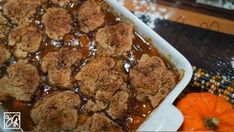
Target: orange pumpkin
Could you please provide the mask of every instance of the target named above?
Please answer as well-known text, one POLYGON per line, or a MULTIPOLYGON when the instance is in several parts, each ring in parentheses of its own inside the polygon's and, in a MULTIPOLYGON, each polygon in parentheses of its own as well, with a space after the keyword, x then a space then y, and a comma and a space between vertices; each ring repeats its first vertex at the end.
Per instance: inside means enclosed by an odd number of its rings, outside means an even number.
POLYGON ((177 103, 177 106, 180 110, 184 116, 184 121, 181 127, 182 132, 183 131, 214 131, 212 130, 219 131, 234 131, 234 109, 232 104, 228 102, 223 98, 210 93, 191 93, 186 96, 177 103))

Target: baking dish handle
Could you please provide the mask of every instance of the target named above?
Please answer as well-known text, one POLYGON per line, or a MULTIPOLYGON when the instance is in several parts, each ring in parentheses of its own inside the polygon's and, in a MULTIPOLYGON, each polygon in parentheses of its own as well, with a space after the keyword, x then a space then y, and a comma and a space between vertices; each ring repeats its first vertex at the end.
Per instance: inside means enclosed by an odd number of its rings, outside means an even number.
POLYGON ((154 111, 153 112, 155 113, 151 113, 151 117, 147 120, 139 127, 137 131, 173 131, 178 130, 183 122, 184 119, 182 114, 175 106, 171 104, 172 105, 160 105, 163 107, 160 107, 154 111))

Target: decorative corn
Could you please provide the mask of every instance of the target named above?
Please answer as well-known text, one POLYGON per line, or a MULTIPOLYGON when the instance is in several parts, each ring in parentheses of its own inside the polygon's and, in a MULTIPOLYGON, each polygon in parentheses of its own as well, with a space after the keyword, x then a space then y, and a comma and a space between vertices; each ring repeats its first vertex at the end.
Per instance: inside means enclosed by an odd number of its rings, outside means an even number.
POLYGON ((225 78, 220 76, 212 75, 208 74, 205 70, 201 69, 202 68, 193 67, 193 75, 192 80, 190 83, 192 86, 202 88, 200 89, 206 90, 211 93, 215 94, 219 96, 223 96, 226 99, 232 103, 234 103, 234 82, 233 80, 229 80, 225 78))

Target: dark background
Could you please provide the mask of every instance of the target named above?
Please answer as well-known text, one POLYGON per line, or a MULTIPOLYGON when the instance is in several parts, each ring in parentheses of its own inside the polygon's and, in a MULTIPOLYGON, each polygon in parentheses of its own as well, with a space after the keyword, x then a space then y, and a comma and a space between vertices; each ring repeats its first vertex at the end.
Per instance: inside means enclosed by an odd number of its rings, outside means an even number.
POLYGON ((177 49, 189 60, 191 64, 198 67, 203 68, 213 74, 224 76, 230 79, 234 80, 234 69, 231 62, 234 62, 234 36, 222 33, 212 31, 187 25, 177 23, 165 20, 155 20, 156 27, 154 30, 159 34, 177 49))

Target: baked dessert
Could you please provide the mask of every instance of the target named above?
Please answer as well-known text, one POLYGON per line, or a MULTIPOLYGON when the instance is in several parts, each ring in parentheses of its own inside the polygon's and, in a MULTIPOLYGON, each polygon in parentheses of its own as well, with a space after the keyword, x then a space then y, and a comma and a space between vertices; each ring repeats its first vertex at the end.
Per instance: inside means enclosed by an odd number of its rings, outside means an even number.
POLYGON ((42 23, 43 23, 45 27, 45 31, 49 38, 57 40, 62 40, 65 34, 69 33, 70 32, 72 28, 72 24, 73 22, 71 16, 66 9, 60 8, 52 8, 54 7, 47 9, 45 14, 42 17, 42 23))
POLYGON ((93 0, 89 0, 84 2, 83 2, 81 6, 79 7, 77 12, 78 14, 78 21, 81 32, 82 31, 86 33, 93 31, 104 24, 104 18, 105 16, 101 9, 101 7, 93 0))
POLYGON ((80 106, 81 102, 79 95, 76 94, 71 91, 66 91, 64 92, 59 92, 51 93, 51 94, 36 102, 31 112, 31 115, 32 119, 36 125, 34 131, 66 131, 73 130, 76 126, 78 119, 79 116, 77 110, 80 106))
POLYGON ((4 0, 0 5, 3 9, 0 14, 0 103, 9 111, 18 111, 22 113, 22 129, 25 131, 48 131, 52 132, 65 131, 92 131, 96 132, 103 131, 134 131, 159 104, 174 87, 178 80, 178 73, 168 61, 164 60, 150 42, 142 38, 134 29, 134 25, 129 22, 122 19, 102 0, 4 0))
POLYGON ((25 60, 20 60, 15 64, 11 65, 7 70, 7 75, 0 79, 0 92, 1 90, 0 96, 0 100, 6 100, 10 97, 14 98, 17 100, 23 101, 27 101, 28 102, 32 100, 33 95, 38 87, 39 86, 40 78, 37 70, 36 67, 31 64, 25 60))
POLYGON ((3 14, 7 16, 11 21, 11 22, 16 24, 20 23, 24 23, 30 21, 30 18, 34 16, 37 12, 37 8, 43 3, 43 0, 4 0, 3 3, 3 14))
POLYGON ((156 56, 150 57, 149 55, 145 54, 144 54, 135 66, 131 69, 130 74, 131 83, 133 87, 136 91, 136 98, 141 101, 145 99, 151 100, 150 101, 153 107, 155 107, 159 105, 160 101, 164 98, 166 93, 170 93, 168 92, 175 86, 176 82, 176 77, 174 73, 167 68, 162 58, 156 56))
POLYGON ((88 110, 86 111, 92 111, 94 112, 107 109, 106 110, 106 112, 114 119, 122 117, 126 112, 128 107, 127 102, 128 104, 128 98, 129 96, 127 90, 127 75, 125 74, 122 61, 115 61, 114 59, 107 57, 101 57, 103 58, 98 58, 91 61, 79 71, 75 78, 77 82, 80 87, 80 91, 85 95, 94 99, 94 101, 93 102, 90 98, 84 108, 88 110))
POLYGON ((1 54, 0 59, 0 65, 1 65, 5 64, 10 57, 11 57, 11 53, 10 52, 5 46, 1 45, 0 46, 0 56, 1 54))
POLYGON ((37 52, 38 51, 40 46, 42 42, 42 34, 40 30, 34 25, 30 24, 25 24, 23 25, 19 25, 10 32, 8 39, 8 45, 13 47, 14 51, 14 53, 15 57, 20 58, 25 58, 29 55, 28 54, 37 52))
POLYGON ((52 0, 51 2, 54 4, 59 5, 61 7, 65 7, 69 5, 70 4, 77 4, 77 0, 52 0))
POLYGON ((123 55, 127 56, 127 52, 128 52, 131 50, 133 38, 133 29, 132 25, 124 23, 118 23, 118 24, 111 26, 107 26, 98 30, 96 35, 97 47, 97 54, 101 56, 119 56, 123 55))
POLYGON ((0 14, 0 39, 2 39, 6 38, 7 34, 9 34, 10 29, 10 25, 9 22, 6 17, 3 16, 1 12, 0 14))
POLYGON ((78 128, 74 131, 81 132, 86 131, 99 132, 101 131, 106 132, 111 131, 122 132, 122 130, 120 126, 121 125, 119 125, 104 115, 102 114, 96 113, 94 114, 90 117, 89 117, 85 123, 86 124, 83 124, 77 127, 78 128))

